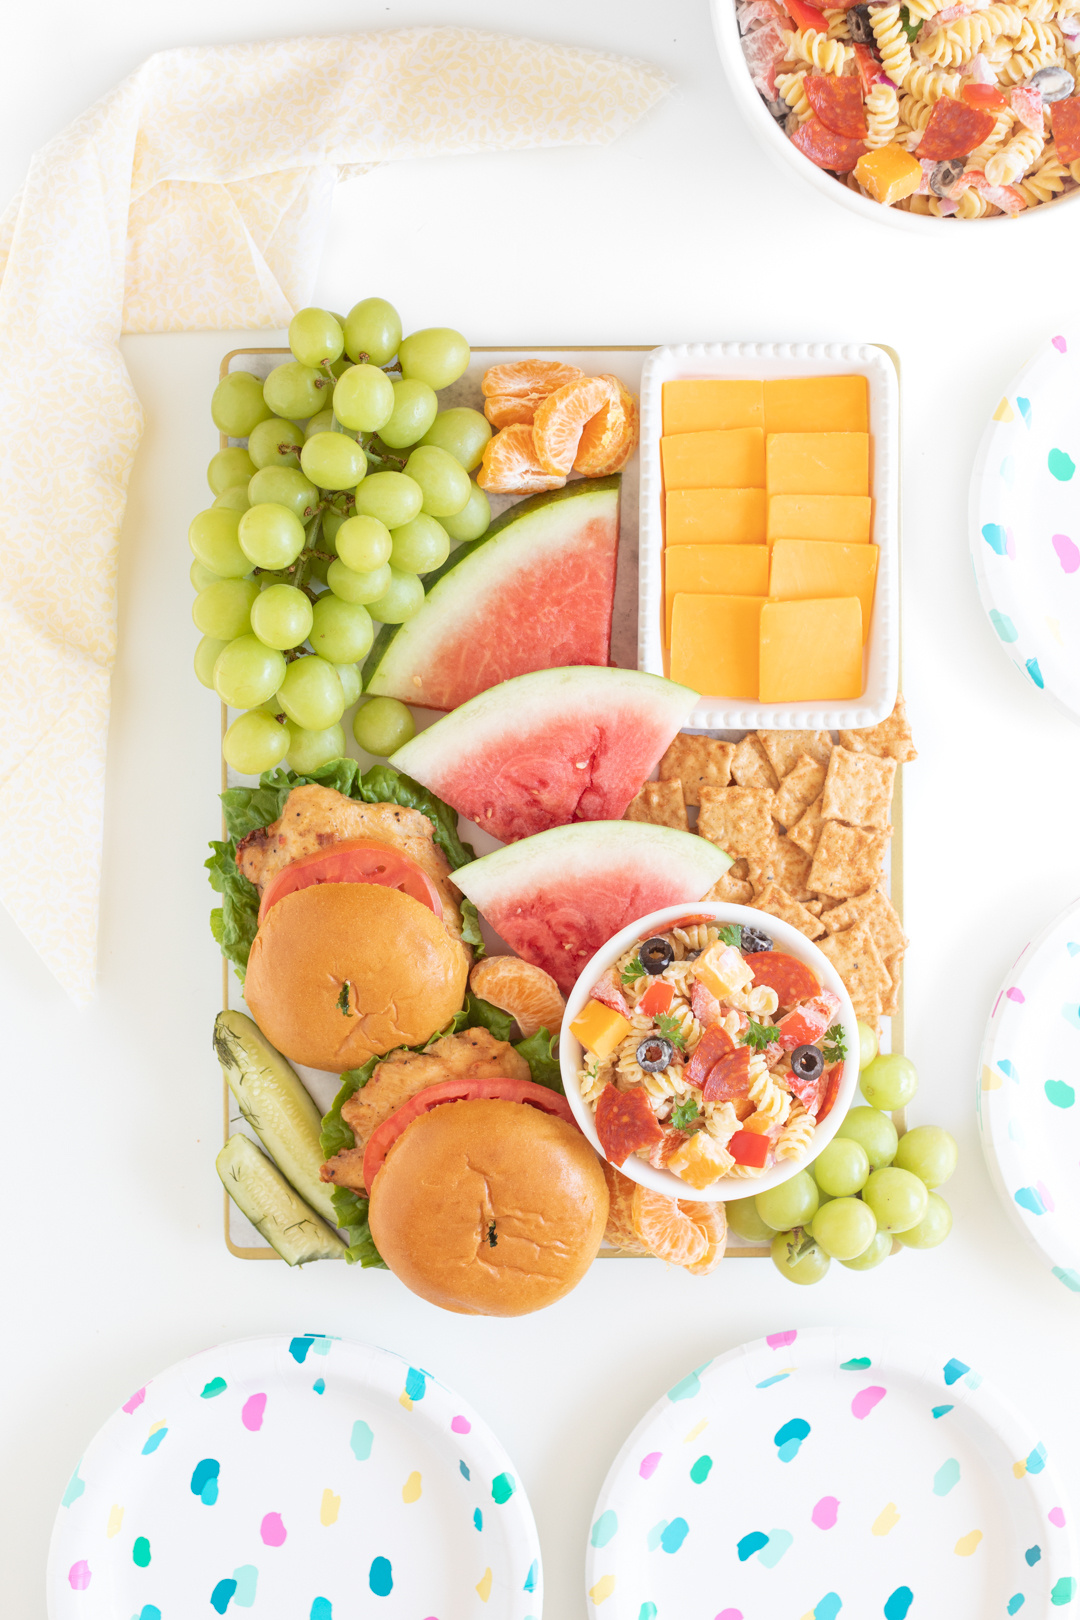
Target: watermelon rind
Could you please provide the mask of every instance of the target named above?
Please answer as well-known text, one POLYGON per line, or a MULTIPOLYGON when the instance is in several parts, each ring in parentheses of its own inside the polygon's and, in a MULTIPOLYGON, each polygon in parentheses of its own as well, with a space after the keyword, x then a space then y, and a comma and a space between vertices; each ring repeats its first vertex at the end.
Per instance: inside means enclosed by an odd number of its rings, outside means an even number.
MULTIPOLYGON (((462 614, 473 610, 479 597, 496 597, 501 586, 512 582, 520 563, 534 557, 537 548, 565 521, 579 526, 588 505, 618 508, 621 474, 601 478, 574 480, 561 489, 532 496, 506 509, 479 539, 459 545, 441 567, 424 577, 425 602, 415 617, 399 625, 383 625, 362 668, 363 688, 374 695, 392 696, 423 706, 423 696, 416 691, 425 664, 438 659, 442 638, 457 639, 462 614)), ((497 609, 492 611, 492 634, 497 635, 497 609)))

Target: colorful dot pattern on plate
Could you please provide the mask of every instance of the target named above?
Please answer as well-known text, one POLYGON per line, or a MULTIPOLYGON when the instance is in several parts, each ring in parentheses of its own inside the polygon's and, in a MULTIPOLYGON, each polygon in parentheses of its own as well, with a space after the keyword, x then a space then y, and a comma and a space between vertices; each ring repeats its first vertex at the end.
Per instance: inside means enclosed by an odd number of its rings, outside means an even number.
POLYGON ((918 1620, 918 1615, 978 1620, 1019 1612, 1045 1617, 1072 1598, 1072 1534, 1045 1445, 998 1398, 966 1359, 870 1333, 787 1330, 720 1356, 677 1382, 636 1428, 612 1466, 593 1515, 585 1566, 589 1611, 606 1620, 653 1620, 694 1615, 710 1620, 918 1620))
POLYGON ((49 1552, 49 1620, 186 1620, 190 1616, 261 1614, 268 1620, 343 1620, 358 1612, 411 1620, 539 1620, 542 1604, 540 1552, 531 1510, 508 1457, 484 1423, 429 1373, 384 1350, 310 1333, 287 1338, 255 1339, 218 1347, 173 1367, 125 1402, 86 1449, 64 1491, 49 1552))
POLYGON ((1080 1294, 1080 1120, 1076 1080, 1080 1067, 1080 902, 1075 901, 1024 949, 995 998, 980 1058, 976 1095, 982 1143, 991 1177, 1011 1217, 1042 1252, 1056 1281, 1072 1294, 1080 1294))
POLYGON ((999 644, 1030 687, 1044 693, 1076 719, 1080 719, 1080 519, 1075 475, 1080 453, 1080 342, 1056 333, 1009 385, 984 433, 972 476, 970 506, 970 545, 981 598, 999 644))

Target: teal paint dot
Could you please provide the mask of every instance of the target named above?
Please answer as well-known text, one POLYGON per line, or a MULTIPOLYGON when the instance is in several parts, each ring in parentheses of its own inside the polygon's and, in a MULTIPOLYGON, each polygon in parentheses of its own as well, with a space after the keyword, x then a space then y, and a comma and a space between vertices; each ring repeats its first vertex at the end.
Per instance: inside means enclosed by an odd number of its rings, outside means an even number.
POLYGON ((960 1466, 957 1459, 951 1458, 943 1463, 934 1476, 933 1485, 933 1491, 936 1496, 942 1497, 948 1494, 960 1480, 960 1466))
POLYGON ((1047 1080, 1044 1086, 1045 1093, 1049 1101, 1056 1107, 1064 1109, 1073 1106, 1075 1099, 1075 1090, 1065 1082, 1060 1080, 1047 1080))
POLYGON ((1030 429, 1032 422, 1032 408, 1029 400, 1021 396, 1017 396, 1016 401, 1017 406, 1024 421, 1026 426, 1030 429))
POLYGON ((774 1435, 774 1443, 778 1448, 779 1459, 785 1463, 791 1461, 797 1454, 803 1442, 811 1432, 809 1423, 800 1418, 788 1420, 774 1435))
POLYGON ((932 1416, 936 1419, 940 1418, 953 1410, 954 1407, 952 1403, 935 1406, 932 1409, 932 1416))
POLYGON ((530 1593, 535 1590, 539 1572, 538 1560, 533 1560, 529 1567, 523 1587, 523 1590, 530 1593))
POLYGON ((641 1606, 639 1611, 638 1620, 655 1620, 658 1613, 657 1606, 650 1601, 646 1601, 641 1606))
POLYGON ((691 1481, 696 1484, 705 1483, 713 1466, 713 1459, 706 1454, 702 1454, 693 1464, 690 1471, 691 1481))
POLYGON ((470 1480, 471 1476, 470 1471, 466 1463, 462 1459, 459 1462, 459 1471, 466 1481, 470 1480))
POLYGON ((136 1620, 162 1620, 161 1611, 156 1605, 148 1604, 143 1606, 136 1620))
POLYGON ((1000 639, 1007 643, 1015 642, 1018 638, 1018 632, 1012 620, 1007 616, 995 609, 990 609, 989 617, 994 628, 1000 639))
POLYGON ((315 1335, 303 1335, 292 1338, 289 1345, 289 1353, 298 1364, 303 1363, 314 1342, 315 1335))
POLYGON ((1011 1616, 1017 1613, 1023 1605, 1025 1601, 1024 1594, 1020 1593, 1016 1593, 1010 1598, 1006 1607, 1007 1614, 1011 1616))
POLYGON ((661 1535, 660 1546, 665 1553, 673 1554, 679 1550, 685 1540, 689 1530, 689 1525, 685 1519, 677 1517, 667 1525, 661 1535))
POLYGON ((392 1566, 389 1560, 381 1556, 375 1558, 372 1562, 369 1573, 369 1587, 374 1594, 381 1597, 388 1596, 393 1588, 392 1566))
POLYGON ((62 1507, 70 1507, 84 1493, 86 1486, 79 1476, 80 1463, 75 1469, 62 1496, 62 1507))
POLYGON ((770 1532, 767 1546, 758 1553, 758 1562, 764 1567, 772 1569, 778 1563, 792 1544, 794 1539, 791 1533, 784 1529, 775 1529, 770 1532))
POLYGON ((313 1390, 316 1394, 321 1395, 326 1391, 325 1379, 321 1378, 316 1379, 313 1385, 313 1390))
POLYGON ((1045 685, 1044 679, 1037 659, 1033 657, 1027 660, 1024 667, 1032 681, 1040 690, 1044 689, 1045 685))
POLYGON ((1040 1441, 1026 1457, 1027 1472, 1031 1474, 1039 1474, 1045 1466, 1047 1456, 1045 1447, 1040 1441))
POLYGON ((591 1545, 595 1548, 602 1548, 610 1542, 618 1531, 618 1517, 614 1510, 608 1509, 601 1514, 592 1527, 590 1538, 591 1545))
POLYGON ((780 1373, 771 1376, 757 1383, 755 1387, 759 1389, 764 1389, 769 1387, 786 1379, 790 1376, 788 1373, 780 1373))
POLYGON ((405 1392, 409 1399, 415 1402, 422 1400, 426 1392, 426 1374, 421 1370, 409 1367, 406 1378, 405 1392))
POLYGON ((201 1399, 211 1399, 223 1393, 227 1388, 227 1384, 225 1380, 219 1376, 214 1378, 205 1384, 201 1392, 201 1399))
POLYGON ((649 1551, 654 1551, 660 1546, 661 1538, 669 1522, 665 1519, 660 1521, 649 1530, 646 1537, 646 1543, 649 1551))
POLYGON ((1005 555, 1007 550, 1007 537, 1005 528, 1001 525, 991 523, 983 526, 982 533, 984 539, 995 553, 999 555, 1005 555))
POLYGON ((137 1537, 134 1543, 132 1553, 133 1561, 137 1567, 144 1568, 151 1563, 151 1552, 149 1540, 145 1537, 137 1537))
POLYGON ((1069 1289, 1074 1292, 1080 1292, 1080 1274, 1074 1268, 1064 1268, 1055 1266, 1052 1270, 1052 1274, 1069 1289))
POLYGON ((1066 1576, 1060 1578, 1055 1584, 1051 1592, 1051 1603, 1056 1606, 1061 1606, 1071 1603, 1076 1589, 1076 1580, 1072 1577, 1066 1576))
POLYGON ((1042 1555, 1040 1546, 1036 1544, 1025 1550, 1024 1556, 1027 1564, 1031 1567, 1041 1560, 1042 1555))
POLYGON ((969 1366, 952 1357, 943 1368, 943 1375, 946 1385, 950 1386, 966 1373, 970 1371, 969 1366))
POLYGON ((871 1364, 871 1358, 867 1356, 862 1356, 849 1359, 841 1364, 841 1370, 866 1370, 870 1368, 871 1364))
POLYGON ((234 1569, 233 1574, 234 1578, 237 1582, 237 1588, 234 1599, 236 1606, 248 1608, 252 1607, 255 1602, 258 1578, 258 1570, 256 1566, 248 1564, 234 1569))
POLYGON ((1050 450, 1048 457, 1048 469, 1057 480, 1065 482, 1071 480, 1076 470, 1075 462, 1066 452, 1055 448, 1050 450))
POLYGON ((369 1425, 363 1420, 356 1420, 353 1425, 350 1440, 350 1447, 357 1461, 366 1461, 370 1457, 373 1444, 373 1432, 369 1425))
POLYGON ((736 1551, 740 1562, 745 1562, 752 1556, 768 1545, 769 1537, 764 1532, 754 1531, 744 1536, 737 1542, 736 1551))
POLYGON ((234 1579, 229 1578, 220 1580, 214 1587, 210 1597, 210 1603, 216 1613, 220 1615, 225 1613, 235 1593, 237 1584, 234 1579))
POLYGON ((700 1392, 700 1379, 695 1371, 679 1382, 668 1391, 668 1398, 674 1402, 680 1401, 692 1398, 700 1392))
POLYGON ((900 1586, 888 1598, 884 1606, 884 1620, 906 1620, 913 1598, 912 1589, 906 1586, 900 1586))
POLYGON ((321 1596, 317 1596, 312 1603, 309 1615, 309 1620, 333 1620, 332 1611, 332 1604, 330 1600, 321 1596))
POLYGON ((142 1448, 141 1455, 150 1455, 154 1453, 164 1440, 168 1432, 167 1426, 157 1430, 149 1436, 142 1448))
POLYGON ((507 1473, 502 1473, 492 1480, 491 1494, 495 1502, 500 1505, 509 1500, 516 1490, 516 1483, 514 1477, 507 1473))
POLYGON ((473 1523, 475 1528, 478 1532, 483 1530, 483 1522, 482 1513, 480 1509, 476 1507, 473 1514, 473 1523))
POLYGON ((215 1458, 204 1458, 196 1466, 191 1477, 190 1486, 192 1493, 199 1497, 204 1505, 211 1506, 218 1500, 219 1486, 220 1464, 215 1458))
POLYGON ((834 1592, 830 1592, 818 1602, 813 1611, 814 1620, 835 1620, 842 1607, 842 1599, 834 1592))

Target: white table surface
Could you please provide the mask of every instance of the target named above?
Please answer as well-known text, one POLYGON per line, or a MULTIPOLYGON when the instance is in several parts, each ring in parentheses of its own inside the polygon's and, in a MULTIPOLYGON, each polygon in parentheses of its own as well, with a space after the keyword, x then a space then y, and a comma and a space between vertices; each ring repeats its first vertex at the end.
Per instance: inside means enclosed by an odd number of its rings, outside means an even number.
POLYGON ((0 1584, 5 1614, 42 1617, 45 1552, 59 1496, 84 1445, 112 1410, 151 1375, 188 1353, 236 1336, 315 1329, 393 1347, 464 1392, 501 1435, 531 1496, 543 1543, 550 1618, 584 1614, 583 1553, 593 1503, 610 1460, 642 1412, 678 1377, 713 1354, 775 1329, 820 1323, 905 1325, 992 1377, 1034 1420, 1076 1504, 1080 1504, 1080 1424, 1074 1374, 1080 1308, 1015 1232, 992 1192, 977 1142, 973 1101, 978 1048, 994 992, 1021 945, 1079 889, 1080 733, 1010 669, 976 600, 964 523, 968 476, 982 427, 1016 368, 1075 312, 1075 212, 1045 231, 949 224, 924 239, 863 223, 774 172, 743 129, 722 84, 704 0, 546 0, 545 4, 341 1, 191 0, 181 9, 121 0, 58 0, 7 16, 0 166, 5 197, 17 189, 31 152, 157 48, 423 22, 461 22, 631 53, 668 68, 679 88, 618 145, 407 163, 340 186, 315 296, 332 308, 376 292, 393 299, 409 327, 453 323, 478 344, 859 338, 891 344, 903 357, 905 685, 921 759, 906 769, 907 1047, 923 1078, 910 1120, 946 1124, 960 1141, 961 1166, 946 1191, 956 1222, 949 1244, 861 1276, 836 1265, 822 1286, 795 1291, 766 1262, 730 1261, 705 1281, 650 1263, 600 1263, 571 1297, 540 1315, 502 1322, 439 1314, 381 1272, 238 1262, 225 1252, 214 1156, 221 1134, 221 1077, 208 1043, 221 983, 200 863, 216 825, 213 698, 192 677, 186 522, 205 500, 204 467, 217 442, 206 409, 222 352, 252 339, 242 332, 126 338, 123 349, 148 417, 125 522, 108 777, 99 992, 90 1010, 77 1012, 4 913, 0 913, 4 1251, 0 1272, 0 1584))

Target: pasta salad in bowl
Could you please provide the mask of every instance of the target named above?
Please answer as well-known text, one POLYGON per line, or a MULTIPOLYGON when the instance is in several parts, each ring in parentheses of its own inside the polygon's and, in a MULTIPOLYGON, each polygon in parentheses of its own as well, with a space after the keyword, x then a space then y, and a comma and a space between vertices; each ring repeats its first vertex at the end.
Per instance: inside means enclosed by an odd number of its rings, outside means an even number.
POLYGON ((679 1200, 711 1201, 763 1191, 783 1182, 817 1156, 838 1129, 858 1083, 859 1041, 855 1013, 842 981, 825 955, 792 926, 747 906, 704 902, 656 911, 623 930, 586 966, 570 996, 559 1050, 564 1088, 577 1122, 601 1155, 633 1180, 679 1200))

